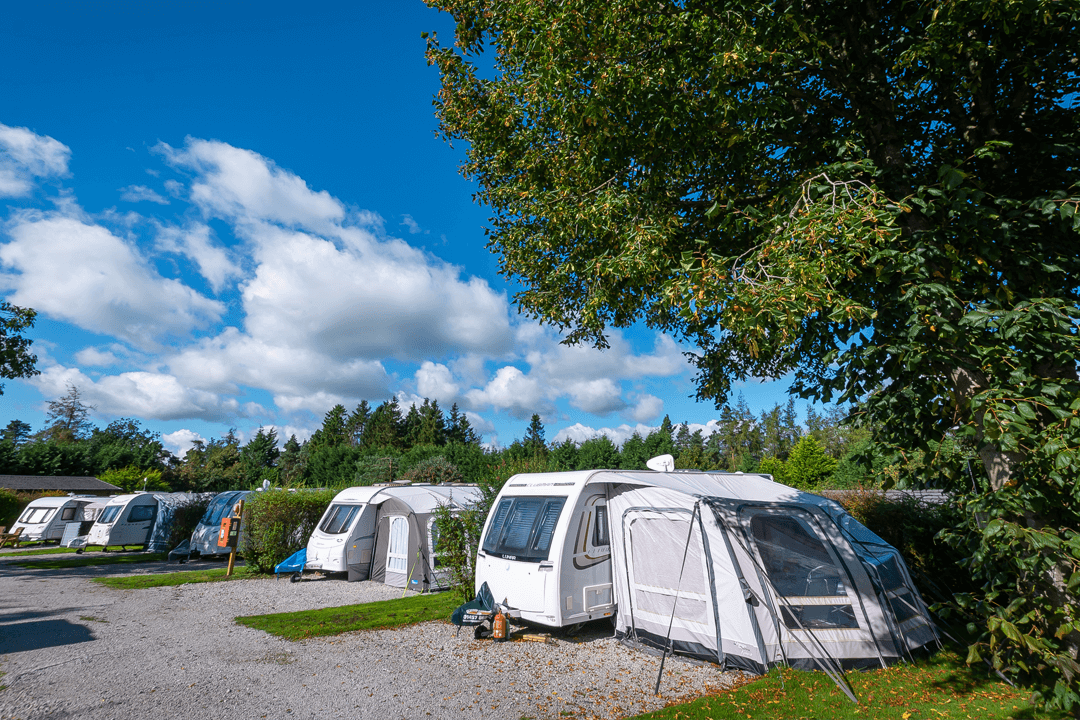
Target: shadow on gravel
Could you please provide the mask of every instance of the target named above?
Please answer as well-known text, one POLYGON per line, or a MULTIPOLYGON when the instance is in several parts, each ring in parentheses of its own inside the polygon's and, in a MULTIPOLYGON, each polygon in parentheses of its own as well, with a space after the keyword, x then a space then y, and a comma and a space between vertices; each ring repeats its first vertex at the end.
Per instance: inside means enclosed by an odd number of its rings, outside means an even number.
MULTIPOLYGON (((24 622, 22 621, 67 614, 81 610, 81 608, 60 608, 48 610, 30 610, 20 607, 18 612, 0 612, 0 625, 24 622)), ((6 636, 8 632, 5 628, 0 635, 6 636)))
POLYGON ((0 655, 74 644, 96 640, 93 634, 88 627, 65 620, 45 620, 11 624, 5 626, 0 638, 0 655))

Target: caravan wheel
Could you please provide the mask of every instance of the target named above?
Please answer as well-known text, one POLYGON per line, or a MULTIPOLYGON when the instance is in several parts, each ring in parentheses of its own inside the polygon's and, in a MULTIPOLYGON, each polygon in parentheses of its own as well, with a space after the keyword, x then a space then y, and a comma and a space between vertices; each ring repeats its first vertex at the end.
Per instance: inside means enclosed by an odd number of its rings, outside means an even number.
POLYGON ((295 583, 300 582, 302 578, 300 573, 293 573, 290 577, 290 581, 291 583, 295 583))

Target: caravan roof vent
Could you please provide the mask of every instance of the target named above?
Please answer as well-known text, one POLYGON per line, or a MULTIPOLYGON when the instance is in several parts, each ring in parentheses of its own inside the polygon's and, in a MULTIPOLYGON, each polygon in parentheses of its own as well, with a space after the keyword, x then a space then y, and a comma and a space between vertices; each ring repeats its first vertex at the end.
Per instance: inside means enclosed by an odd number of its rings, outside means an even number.
POLYGON ((649 459, 646 463, 647 468, 657 472, 670 472, 674 470, 674 460, 672 455, 668 454, 665 454, 649 459))

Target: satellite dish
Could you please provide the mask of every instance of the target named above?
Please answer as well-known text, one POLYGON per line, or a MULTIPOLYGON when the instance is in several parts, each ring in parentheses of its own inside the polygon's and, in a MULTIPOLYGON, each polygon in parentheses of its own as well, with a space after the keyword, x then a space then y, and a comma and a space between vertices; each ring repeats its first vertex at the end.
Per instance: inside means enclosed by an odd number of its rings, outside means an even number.
POLYGON ((670 472, 674 470, 674 459, 672 455, 668 454, 664 454, 650 459, 646 462, 646 466, 650 469, 657 472, 670 472))
POLYGON ((267 491, 270 487, 270 482, 268 479, 264 479, 262 483, 261 490, 263 491, 267 491))

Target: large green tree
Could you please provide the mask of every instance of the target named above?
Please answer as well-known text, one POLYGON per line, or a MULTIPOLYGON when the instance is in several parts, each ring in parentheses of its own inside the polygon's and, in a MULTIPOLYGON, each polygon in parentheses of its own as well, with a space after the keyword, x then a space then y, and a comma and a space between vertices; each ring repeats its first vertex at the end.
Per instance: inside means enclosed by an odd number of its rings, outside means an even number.
POLYGON ((968 610, 984 618, 987 634, 972 650, 1046 688, 1065 707, 1077 701, 1080 558, 1080 381, 1077 376, 1080 267, 1079 69, 1080 0, 852 0, 836 2, 713 0, 427 0, 458 21, 452 47, 430 37, 427 56, 443 76, 435 107, 446 139, 467 141, 463 169, 493 213, 488 236, 506 274, 523 285, 516 299, 524 311, 564 330, 568 341, 605 345, 608 329, 642 322, 686 339, 697 348, 699 395, 722 402, 737 379, 795 374, 795 390, 807 397, 859 403, 858 419, 875 426, 879 449, 926 453, 925 471, 962 488, 960 463, 935 461, 934 448, 952 433, 977 456, 981 494, 970 501, 972 522, 959 541, 970 543, 973 570, 987 585, 968 610))

